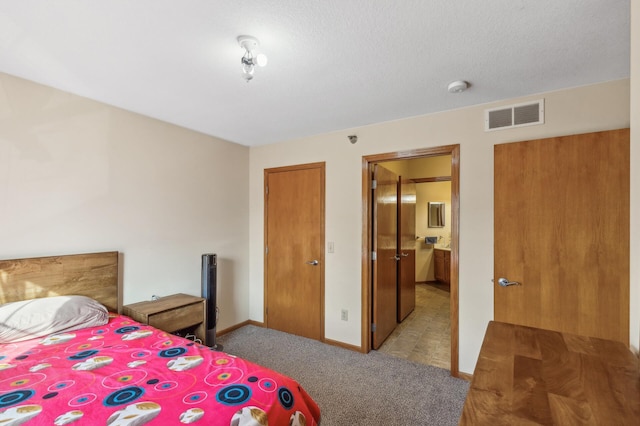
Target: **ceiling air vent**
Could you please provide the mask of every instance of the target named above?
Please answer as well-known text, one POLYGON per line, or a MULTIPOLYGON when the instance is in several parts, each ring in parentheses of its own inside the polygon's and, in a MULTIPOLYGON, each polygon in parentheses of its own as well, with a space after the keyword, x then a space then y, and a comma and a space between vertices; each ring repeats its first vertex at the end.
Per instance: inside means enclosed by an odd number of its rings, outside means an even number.
POLYGON ((544 99, 541 100, 492 109, 485 110, 485 131, 490 131, 525 126, 540 124, 544 124, 544 99))

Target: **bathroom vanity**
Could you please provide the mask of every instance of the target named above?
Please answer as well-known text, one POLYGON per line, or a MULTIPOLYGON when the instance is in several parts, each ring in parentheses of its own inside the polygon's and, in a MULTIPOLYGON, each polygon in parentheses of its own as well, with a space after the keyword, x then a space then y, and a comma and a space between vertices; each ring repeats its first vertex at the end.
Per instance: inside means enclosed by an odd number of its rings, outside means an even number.
POLYGON ((434 250, 434 276, 436 280, 442 283, 449 285, 450 283, 450 248, 440 248, 436 247, 434 250))

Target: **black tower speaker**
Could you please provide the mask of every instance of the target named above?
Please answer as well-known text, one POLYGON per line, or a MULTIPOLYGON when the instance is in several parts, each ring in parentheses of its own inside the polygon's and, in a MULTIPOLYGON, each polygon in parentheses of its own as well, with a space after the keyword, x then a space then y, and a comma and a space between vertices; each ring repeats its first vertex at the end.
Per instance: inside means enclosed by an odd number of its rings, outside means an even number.
POLYGON ((201 286, 201 296, 207 300, 207 310, 205 319, 207 340, 208 345, 215 349, 221 348, 216 343, 217 308, 217 254, 202 254, 201 286))

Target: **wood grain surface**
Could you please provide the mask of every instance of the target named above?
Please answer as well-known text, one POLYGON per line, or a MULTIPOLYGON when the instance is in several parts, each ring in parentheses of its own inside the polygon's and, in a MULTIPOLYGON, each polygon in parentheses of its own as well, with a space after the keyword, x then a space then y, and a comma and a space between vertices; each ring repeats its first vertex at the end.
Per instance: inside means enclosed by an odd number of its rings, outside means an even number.
POLYGON ((265 316, 267 327, 316 340, 324 339, 324 241, 325 163, 311 163, 308 164, 265 170, 265 272, 265 316))
POLYGON ((622 342, 587 337, 492 321, 488 326, 459 425, 640 425, 640 371, 638 359, 622 342))
POLYGON ((628 345, 630 333, 629 313, 630 299, 630 194, 629 128, 494 145, 494 319, 498 321, 618 341, 628 345), (508 287, 497 285, 500 276, 521 284, 508 287))
POLYGON ((144 301, 131 304, 124 306, 123 313, 136 321, 147 324, 170 333, 180 331, 191 327, 196 337, 206 344, 206 331, 205 327, 206 305, 206 299, 190 295, 180 293, 149 301, 144 301))
POLYGON ((121 312, 121 303, 119 295, 118 251, 109 252, 69 255, 29 258, 6 260, 0 260, 0 304, 37 298, 64 295, 82 295, 90 297, 100 302, 112 312, 121 312))

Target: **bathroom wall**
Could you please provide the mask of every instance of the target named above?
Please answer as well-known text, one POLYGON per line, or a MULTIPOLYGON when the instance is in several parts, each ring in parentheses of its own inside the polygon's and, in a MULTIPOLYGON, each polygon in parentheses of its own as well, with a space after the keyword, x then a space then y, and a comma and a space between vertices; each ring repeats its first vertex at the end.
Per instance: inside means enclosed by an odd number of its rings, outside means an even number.
MULTIPOLYGON (((448 245, 451 238, 451 182, 428 182, 416 184, 416 244, 416 282, 434 281, 433 246, 424 244, 424 236, 431 236, 442 237, 439 243, 448 245), (446 220, 444 228, 428 228, 428 201, 445 201, 446 220)), ((381 163, 387 168, 404 177, 412 179, 421 179, 437 177, 449 177, 451 173, 451 155, 446 155, 408 160, 392 161, 381 163)))
POLYGON ((449 246, 451 239, 451 181, 437 182, 420 183, 416 185, 417 191, 416 204, 416 233, 420 238, 416 240, 416 282, 434 281, 433 245, 425 243, 424 237, 429 236, 433 236, 438 237, 438 244, 449 246), (428 202, 445 202, 445 226, 441 228, 428 228, 428 202))

